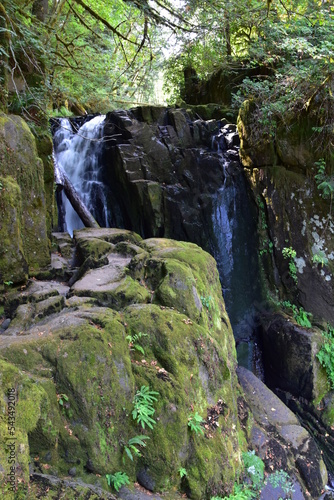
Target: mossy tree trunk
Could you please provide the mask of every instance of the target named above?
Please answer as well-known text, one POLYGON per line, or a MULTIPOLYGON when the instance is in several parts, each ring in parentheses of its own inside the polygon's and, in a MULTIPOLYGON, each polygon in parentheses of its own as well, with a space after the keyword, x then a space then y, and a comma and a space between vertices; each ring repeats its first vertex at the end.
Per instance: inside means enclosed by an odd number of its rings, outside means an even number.
POLYGON ((7 24, 7 17, 5 9, 2 3, 0 3, 0 111, 7 111, 8 85, 8 56, 10 35, 7 24))

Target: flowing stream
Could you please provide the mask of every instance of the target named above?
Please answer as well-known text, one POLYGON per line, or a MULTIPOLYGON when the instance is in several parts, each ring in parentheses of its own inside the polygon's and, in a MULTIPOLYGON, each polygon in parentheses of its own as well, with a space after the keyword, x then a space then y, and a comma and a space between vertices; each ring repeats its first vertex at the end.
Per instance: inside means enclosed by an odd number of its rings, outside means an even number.
MULTIPOLYGON (((85 122, 76 132, 73 131, 71 123, 69 119, 63 118, 59 120, 59 126, 53 135, 54 153, 57 163, 66 173, 78 194, 88 209, 102 227, 108 227, 108 219, 105 187, 101 179, 101 170, 100 157, 102 146, 103 123, 106 116, 103 115, 95 117, 89 121, 85 122)), ((62 230, 68 232, 72 237, 74 229, 80 229, 84 226, 81 220, 72 207, 66 196, 63 193, 62 198, 63 207, 65 212, 65 224, 62 230)))

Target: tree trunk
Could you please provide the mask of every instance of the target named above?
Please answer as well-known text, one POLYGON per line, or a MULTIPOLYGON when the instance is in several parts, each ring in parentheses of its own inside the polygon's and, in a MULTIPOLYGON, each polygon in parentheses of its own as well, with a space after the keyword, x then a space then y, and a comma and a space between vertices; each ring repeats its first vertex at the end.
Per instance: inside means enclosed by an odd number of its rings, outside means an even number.
POLYGON ((56 184, 63 187, 65 193, 73 208, 76 212, 80 218, 85 227, 94 228, 98 228, 100 227, 90 212, 80 198, 74 187, 66 174, 62 168, 55 162, 55 170, 56 184))

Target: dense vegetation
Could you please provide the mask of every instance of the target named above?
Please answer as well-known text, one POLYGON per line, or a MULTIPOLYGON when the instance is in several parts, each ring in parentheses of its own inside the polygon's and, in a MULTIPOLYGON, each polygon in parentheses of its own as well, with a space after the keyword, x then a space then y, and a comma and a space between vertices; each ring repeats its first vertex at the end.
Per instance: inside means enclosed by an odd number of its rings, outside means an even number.
MULTIPOLYGON (((206 78, 218 67, 230 72, 239 64, 244 68, 265 67, 270 70, 264 78, 245 79, 235 98, 237 107, 246 96, 260 97, 262 103, 261 124, 270 127, 270 114, 282 116, 288 110, 307 108, 315 98, 319 89, 327 88, 325 112, 328 116, 331 107, 333 80, 334 29, 333 24, 334 8, 329 0, 246 0, 212 1, 185 0, 178 2, 172 0, 136 1, 118 0, 106 3, 101 0, 64 0, 49 2, 45 0, 5 0, 0 6, 1 30, 0 34, 2 103, 6 100, 5 92, 8 84, 11 95, 9 104, 11 111, 37 115, 30 107, 38 105, 43 111, 52 104, 54 108, 73 103, 94 110, 136 102, 155 101, 160 98, 156 93, 156 83, 160 71, 165 70, 165 89, 174 100, 180 97, 184 84, 184 69, 191 67, 199 78, 206 78)), ((327 117, 323 124, 330 126, 327 117)))

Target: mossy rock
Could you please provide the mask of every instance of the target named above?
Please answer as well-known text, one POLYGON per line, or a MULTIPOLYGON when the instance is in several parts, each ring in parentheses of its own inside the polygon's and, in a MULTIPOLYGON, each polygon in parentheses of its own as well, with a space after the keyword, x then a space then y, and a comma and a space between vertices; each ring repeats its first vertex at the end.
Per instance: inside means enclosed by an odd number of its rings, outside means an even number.
POLYGON ((0 358, 0 402, 2 414, 8 416, 0 421, 0 432, 1 440, 3 444, 0 448, 0 458, 1 470, 0 475, 3 488, 7 498, 16 498, 11 489, 12 485, 7 475, 14 472, 15 482, 20 481, 27 484, 29 478, 30 446, 28 435, 34 430, 41 419, 48 418, 50 407, 46 385, 41 380, 37 381, 23 373, 16 367, 12 364, 0 358), (11 469, 12 459, 14 459, 15 469, 11 469))
POLYGON ((237 125, 240 138, 240 157, 244 166, 249 167, 260 167, 270 165, 276 165, 277 161, 277 157, 275 151, 273 138, 268 134, 267 130, 260 126, 257 118, 255 114, 256 107, 254 102, 250 100, 246 100, 242 105, 240 109, 237 121, 237 125))
MULTIPOLYGON (((24 331, 25 336, 0 337, 0 356, 14 372, 22 369, 32 384, 45 390, 43 411, 32 422, 28 433, 22 430, 29 447, 31 459, 40 470, 59 476, 66 476, 75 463, 77 475, 85 481, 108 489, 105 474, 124 470, 133 482, 145 473, 155 491, 185 491, 194 499, 205 499, 217 494, 229 494, 241 467, 241 454, 245 441, 238 422, 236 392, 238 386, 235 372, 236 359, 233 335, 224 307, 218 275, 214 259, 195 245, 163 239, 142 240, 132 233, 112 230, 80 230, 80 244, 90 238, 118 245, 118 251, 128 251, 128 256, 118 252, 108 255, 108 265, 91 270, 71 288, 71 298, 57 315, 52 314, 24 331), (115 286, 110 295, 114 299, 104 308, 102 295, 89 302, 90 289, 80 290, 75 287, 92 273, 104 271, 109 265, 114 272, 115 286), (132 416, 135 393, 144 386, 159 394, 153 404, 155 425, 142 427, 132 416), (131 461, 125 449, 130 439, 139 435, 147 436, 146 446, 131 461), (203 417, 202 433, 191 431, 188 422, 195 412, 203 417), (181 466, 187 470, 187 480, 182 482, 178 471, 181 466), (217 425, 211 422, 212 414, 217 425)), ((56 296, 39 303, 45 314, 52 313, 49 302, 58 301, 56 296)), ((41 284, 34 282, 32 291, 41 289, 41 284)), ((31 302, 29 295, 23 299, 31 302)))
MULTIPOLYGON (((44 186, 44 173, 43 164, 37 153, 35 140, 27 124, 18 116, 0 114, 0 175, 4 178, 11 176, 20 188, 22 208, 21 215, 17 222, 20 226, 20 234, 24 255, 30 270, 36 270, 50 263, 49 243, 46 224, 46 206, 44 186)), ((6 226, 4 230, 10 232, 11 228, 6 226)), ((3 243, 1 239, 0 248, 3 249, 3 243)), ((15 202, 12 207, 16 206, 15 202)))
POLYGON ((22 214, 22 208, 21 191, 17 183, 13 177, 8 176, 6 177, 0 177, 0 206, 2 217, 0 228, 0 283, 9 282, 16 283, 25 282, 28 276, 28 265, 26 260, 23 246, 21 222, 22 214))

